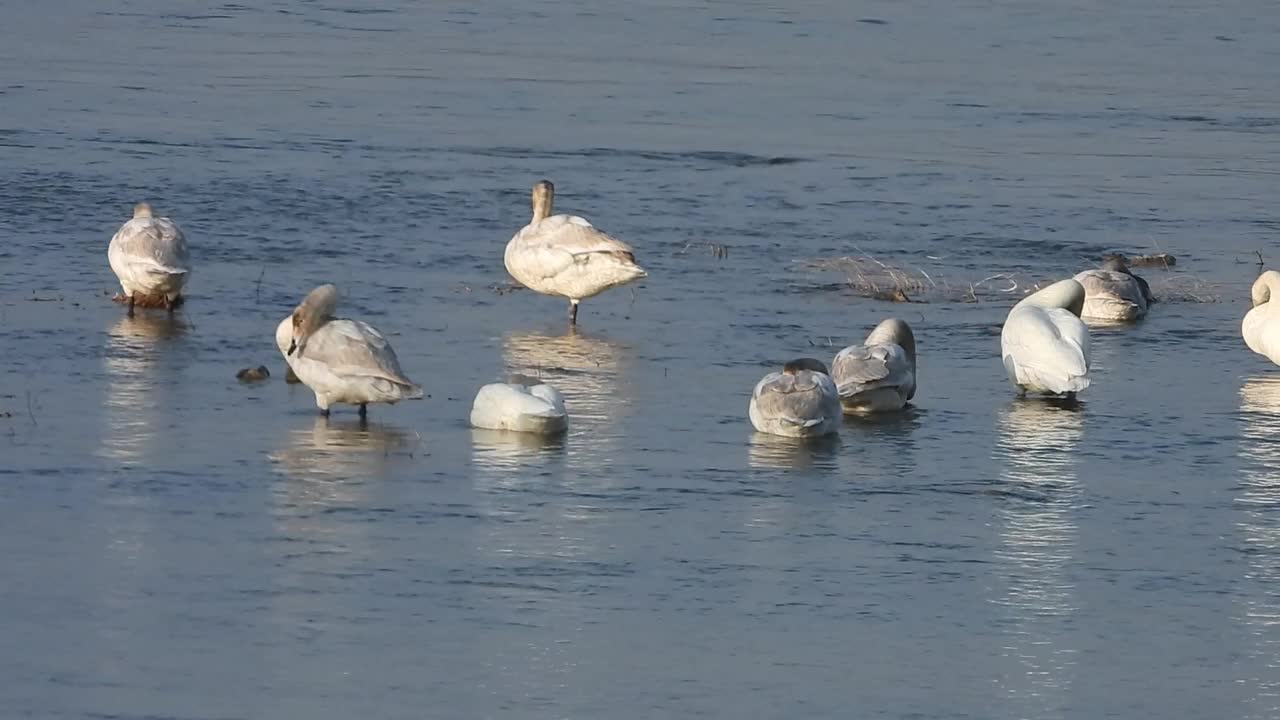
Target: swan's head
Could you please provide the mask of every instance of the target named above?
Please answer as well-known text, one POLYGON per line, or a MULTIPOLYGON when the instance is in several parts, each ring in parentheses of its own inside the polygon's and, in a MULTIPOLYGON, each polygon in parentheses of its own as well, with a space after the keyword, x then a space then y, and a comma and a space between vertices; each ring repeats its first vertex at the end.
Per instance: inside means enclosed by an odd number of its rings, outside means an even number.
POLYGON ((532 387, 543 384, 542 380, 520 373, 510 373, 507 377, 507 384, 518 385, 526 387, 532 387))
POLYGON ((139 202, 134 207, 133 218, 149 218, 153 217, 153 211, 151 205, 146 202, 139 202))
POLYGON ((1082 313, 1086 294, 1083 286, 1077 281, 1073 279, 1066 279, 1052 284, 1032 294, 1019 303, 1043 307, 1067 309, 1079 318, 1082 313))
POLYGON ((293 317, 290 316, 285 318, 279 323, 275 332, 275 340, 278 348, 287 361, 290 354, 290 350, 293 346, 293 317))
POLYGON ((1272 270, 1267 270, 1260 274, 1253 284, 1251 291, 1252 307, 1256 307, 1270 301, 1272 293, 1273 287, 1280 288, 1280 272, 1272 270))
POLYGON ((782 372, 789 375, 795 375, 802 371, 811 371, 829 375, 829 370, 825 364, 819 360, 812 358, 798 358, 790 361, 785 364, 782 372))
POLYGON ((295 310, 291 317, 292 325, 292 339, 285 354, 301 357, 310 336, 320 327, 333 318, 340 296, 336 286, 328 283, 313 289, 295 310))
POLYGON ((1101 269, 1107 271, 1118 272, 1129 275, 1132 275, 1125 259, 1124 256, 1117 254, 1111 254, 1105 257, 1101 269))
POLYGON ((550 216, 553 207, 554 197, 554 186, 552 182, 548 180, 540 180, 533 186, 532 193, 532 198, 533 220, 537 221, 550 216))
POLYGON ((916 347, 913 332, 905 321, 895 318, 890 318, 880 322, 867 338, 866 344, 892 343, 901 346, 914 363, 916 356, 916 347))

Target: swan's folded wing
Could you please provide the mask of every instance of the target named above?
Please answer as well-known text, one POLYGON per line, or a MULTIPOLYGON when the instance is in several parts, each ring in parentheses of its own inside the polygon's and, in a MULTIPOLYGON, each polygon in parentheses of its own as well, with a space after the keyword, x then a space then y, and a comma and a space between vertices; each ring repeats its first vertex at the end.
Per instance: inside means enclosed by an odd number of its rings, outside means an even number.
POLYGON ((851 345, 837 353, 832 363, 832 377, 841 397, 849 397, 875 387, 888 386, 903 386, 913 382, 911 364, 904 350, 896 344, 851 345))
POLYGON ((805 372, 794 375, 773 372, 760 381, 752 394, 757 410, 762 417, 780 420, 803 427, 815 425, 826 419, 829 408, 828 397, 834 397, 835 387, 827 375, 805 372))
POLYGON ((630 246, 598 230, 582 217, 560 215, 547 218, 521 230, 516 239, 522 244, 527 265, 542 277, 554 277, 575 264, 583 264, 599 260, 635 265, 634 251, 630 246))
POLYGON ((189 269, 189 255, 183 234, 169 218, 136 218, 125 223, 112 239, 111 246, 127 261, 153 266, 159 271, 174 274, 186 273, 189 269))
POLYGON ((1070 311, 1059 308, 1032 307, 1016 309, 1010 314, 1002 334, 1002 355, 1011 358, 1022 371, 1046 380, 1058 380, 1061 387, 1077 384, 1073 379, 1088 376, 1089 340, 1087 327, 1070 311))
POLYGON ((305 352, 308 358, 326 364, 333 373, 340 375, 356 375, 380 378, 402 385, 416 387, 415 383, 408 379, 401 369, 394 351, 386 339, 374 328, 363 322, 345 319, 336 319, 328 322, 319 329, 307 340, 305 352))

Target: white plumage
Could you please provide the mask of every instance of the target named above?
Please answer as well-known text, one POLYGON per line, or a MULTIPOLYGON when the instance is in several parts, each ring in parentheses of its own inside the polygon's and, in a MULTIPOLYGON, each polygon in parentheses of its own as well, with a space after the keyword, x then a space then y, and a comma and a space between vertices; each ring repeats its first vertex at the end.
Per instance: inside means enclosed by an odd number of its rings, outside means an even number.
POLYGON ((799 438, 818 437, 836 432, 842 416, 840 400, 836 387, 825 366, 819 361, 809 357, 788 362, 782 372, 769 373, 755 386, 749 406, 749 417, 756 430, 764 433, 799 438))
POLYGON ((1002 329, 1001 342, 1003 362, 1010 378, 1022 394, 1029 392, 1058 395, 1076 393, 1089 387, 1090 341, 1088 329, 1079 318, 1085 298, 1084 288, 1075 279, 1067 279, 1053 284, 1025 298, 1011 310, 1002 329))
POLYGON ((851 414, 872 413, 899 410, 914 396, 916 388, 916 353, 914 337, 910 327, 901 319, 891 318, 883 321, 870 333, 863 344, 846 347, 835 355, 831 367, 831 376, 836 385, 844 412, 851 414))
POLYGON ((552 386, 517 376, 508 383, 494 383, 483 386, 479 391, 474 401, 470 417, 471 424, 478 428, 547 434, 559 433, 567 429, 567 416, 563 396, 552 386))
POLYGON ((122 225, 110 241, 108 252, 108 260, 122 287, 123 299, 128 301, 131 308, 136 304, 168 307, 172 308, 181 296, 190 273, 190 259, 184 235, 175 223, 167 217, 153 217, 152 207, 146 202, 135 205, 133 218, 122 225))
POLYGON ((422 389, 406 377, 390 344, 378 330, 361 321, 332 317, 338 301, 338 290, 332 285, 323 285, 313 290, 294 312, 279 324, 276 331, 276 343, 286 361, 300 380, 315 393, 317 405, 325 415, 333 404, 351 404, 360 406, 361 415, 365 415, 367 403, 394 403, 402 400, 423 398, 422 389))
POLYGON ((1242 323, 1242 335, 1248 347, 1254 352, 1266 357, 1276 364, 1280 364, 1280 304, 1274 301, 1277 293, 1280 292, 1280 272, 1269 270, 1262 273, 1255 281, 1251 289, 1252 309, 1247 312, 1242 323))
POLYGON ((539 293, 567 297, 570 301, 570 322, 575 324, 579 301, 648 275, 636 262, 633 249, 628 245, 598 230, 582 217, 566 215, 550 215, 554 200, 554 186, 544 179, 535 185, 533 191, 533 214, 531 222, 515 234, 507 246, 504 255, 504 263, 511 276, 523 285, 539 293))

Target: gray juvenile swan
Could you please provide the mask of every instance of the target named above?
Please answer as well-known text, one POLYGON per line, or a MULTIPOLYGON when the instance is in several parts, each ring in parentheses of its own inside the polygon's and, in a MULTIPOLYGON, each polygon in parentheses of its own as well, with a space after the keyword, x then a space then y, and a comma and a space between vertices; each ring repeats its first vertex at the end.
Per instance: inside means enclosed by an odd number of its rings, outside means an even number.
POLYGON ((916 388, 916 350, 914 336, 908 324, 903 320, 892 318, 883 321, 869 334, 863 344, 849 346, 838 352, 832 362, 831 375, 837 387, 844 412, 848 414, 860 414, 900 410, 914 396, 916 388))
POLYGON ((1130 321, 1139 319, 1145 316, 1154 300, 1147 282, 1130 271, 1123 258, 1117 255, 1110 255, 1099 269, 1085 270, 1073 278, 1083 286, 1086 296, 1081 315, 1086 318, 1115 321, 1130 321))
POLYGON ((550 181, 542 180, 534 185, 532 195, 533 214, 530 223, 517 232, 509 242, 504 253, 504 264, 511 276, 521 284, 539 293, 566 297, 570 300, 569 321, 575 325, 580 300, 594 296, 609 289, 647 276, 646 271, 636 263, 634 252, 630 246, 598 230, 582 217, 561 214, 551 215, 554 199, 554 186, 550 181))
POLYGON ((145 201, 134 206, 133 218, 123 224, 109 242, 108 260, 121 285, 123 293, 119 299, 127 301, 131 313, 137 303, 145 307, 164 307, 171 310, 181 301, 182 293, 190 273, 190 259, 184 235, 175 223, 167 217, 154 217, 152 207, 145 201))
POLYGON ((749 417, 756 430, 765 433, 798 438, 817 437, 836 432, 842 416, 839 395, 826 367, 822 362, 812 358, 802 358, 787 362, 782 371, 768 374, 755 386, 749 406, 749 417))

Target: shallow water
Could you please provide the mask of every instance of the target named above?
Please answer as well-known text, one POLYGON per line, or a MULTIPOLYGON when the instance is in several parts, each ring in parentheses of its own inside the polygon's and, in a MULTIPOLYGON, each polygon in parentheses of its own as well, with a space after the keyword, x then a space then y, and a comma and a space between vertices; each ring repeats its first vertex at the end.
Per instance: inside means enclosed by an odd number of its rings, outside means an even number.
POLYGON ((86 2, 7 7, 0 41, 0 339, 0 577, 0 703, 12 717, 198 718, 808 716, 919 718, 1277 717, 1280 709, 1280 372, 1239 340, 1256 249, 1272 259, 1280 124, 1279 17, 1261 0, 1172 8, 1143 3, 814 3, 790 11, 759 3, 634 3, 610 10, 583 3, 345 6, 295 0, 174 10, 172 3, 138 0, 113 13, 86 2), (796 261, 864 253, 964 282, 1007 271, 1048 279, 1080 271, 1108 250, 1174 253, 1180 274, 1208 283, 1219 303, 1162 303, 1143 324, 1094 332, 1095 380, 1078 407, 1015 401, 998 359, 998 328, 1011 301, 893 305, 860 298, 796 261), (744 418, 749 391, 759 376, 796 354, 829 356, 891 313, 913 323, 923 358, 916 409, 882 422, 849 422, 835 441, 803 446, 755 435, 744 418), (272 329, 309 288, 329 280, 346 289, 347 311, 389 332, 405 369, 431 397, 373 410, 365 428, 348 408, 318 420, 308 390, 285 384, 272 329), (528 217, 528 186, 545 175, 557 181, 560 206, 633 243, 651 278, 584 303, 579 333, 567 333, 561 300, 499 292, 503 244, 528 217), (185 310, 124 318, 104 253, 110 235, 144 197, 185 227, 197 266, 185 310), (509 370, 541 371, 565 392, 573 419, 569 436, 549 443, 467 428, 473 391, 509 370), (266 363, 272 380, 243 386, 235 370, 266 363))

